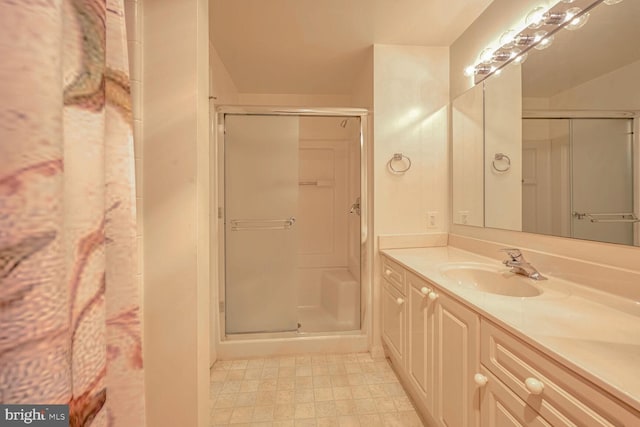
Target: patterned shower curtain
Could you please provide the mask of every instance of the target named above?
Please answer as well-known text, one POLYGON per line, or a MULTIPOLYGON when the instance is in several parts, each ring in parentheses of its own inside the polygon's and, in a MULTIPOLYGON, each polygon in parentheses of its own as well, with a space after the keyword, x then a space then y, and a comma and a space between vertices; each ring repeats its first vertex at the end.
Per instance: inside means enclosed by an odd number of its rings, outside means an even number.
POLYGON ((71 426, 107 426, 140 427, 145 426, 141 338, 140 290, 137 283, 135 189, 131 107, 123 0, 0 0, 0 404, 69 404, 71 426))

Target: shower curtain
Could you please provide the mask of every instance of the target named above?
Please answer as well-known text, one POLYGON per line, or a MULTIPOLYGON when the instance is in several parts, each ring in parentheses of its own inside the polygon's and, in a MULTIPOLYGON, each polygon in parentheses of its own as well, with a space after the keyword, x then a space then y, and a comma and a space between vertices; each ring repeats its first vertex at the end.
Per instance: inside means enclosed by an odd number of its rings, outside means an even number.
POLYGON ((145 426, 139 294, 136 259, 135 186, 131 110, 123 0, 0 0, 0 404, 69 404, 71 426, 111 426, 138 427, 145 426))

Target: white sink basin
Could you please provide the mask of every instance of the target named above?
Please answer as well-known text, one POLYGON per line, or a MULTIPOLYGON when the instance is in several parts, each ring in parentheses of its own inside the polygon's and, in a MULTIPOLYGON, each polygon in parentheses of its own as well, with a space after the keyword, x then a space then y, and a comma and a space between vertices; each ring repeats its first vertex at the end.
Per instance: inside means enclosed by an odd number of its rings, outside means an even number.
POLYGON ((506 296, 517 297, 534 297, 542 294, 543 291, 537 286, 533 284, 533 280, 523 276, 511 273, 508 268, 502 268, 488 264, 474 263, 457 263, 448 265, 441 267, 441 273, 446 277, 457 282, 460 285, 475 289, 479 291, 506 296))

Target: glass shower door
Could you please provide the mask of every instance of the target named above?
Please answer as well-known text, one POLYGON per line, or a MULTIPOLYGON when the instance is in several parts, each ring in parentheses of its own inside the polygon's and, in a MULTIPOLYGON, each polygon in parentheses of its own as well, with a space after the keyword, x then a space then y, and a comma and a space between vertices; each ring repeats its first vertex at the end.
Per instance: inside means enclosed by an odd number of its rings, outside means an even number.
POLYGON ((225 124, 225 313, 226 333, 276 332, 297 330, 297 234, 295 221, 298 203, 298 117, 290 116, 225 115, 225 124))

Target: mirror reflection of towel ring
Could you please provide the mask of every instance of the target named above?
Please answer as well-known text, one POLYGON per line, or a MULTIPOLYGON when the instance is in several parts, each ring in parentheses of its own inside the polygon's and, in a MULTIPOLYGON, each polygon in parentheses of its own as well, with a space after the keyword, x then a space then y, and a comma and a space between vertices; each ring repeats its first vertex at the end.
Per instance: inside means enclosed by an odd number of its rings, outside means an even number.
POLYGON ((403 174, 408 171, 411 167, 412 163, 410 158, 401 153, 394 153, 393 157, 388 161, 387 165, 390 171, 395 174, 403 174), (393 163, 393 162, 397 161, 401 161, 404 159, 408 160, 407 161, 407 165, 402 169, 398 169, 394 168, 393 163))
POLYGON ((511 166, 511 161, 509 156, 505 154, 501 153, 496 153, 492 162, 492 166, 494 170, 501 173, 505 172, 509 170, 511 166), (497 166, 496 165, 496 161, 501 161, 504 160, 506 161, 506 165, 501 168, 497 166))

